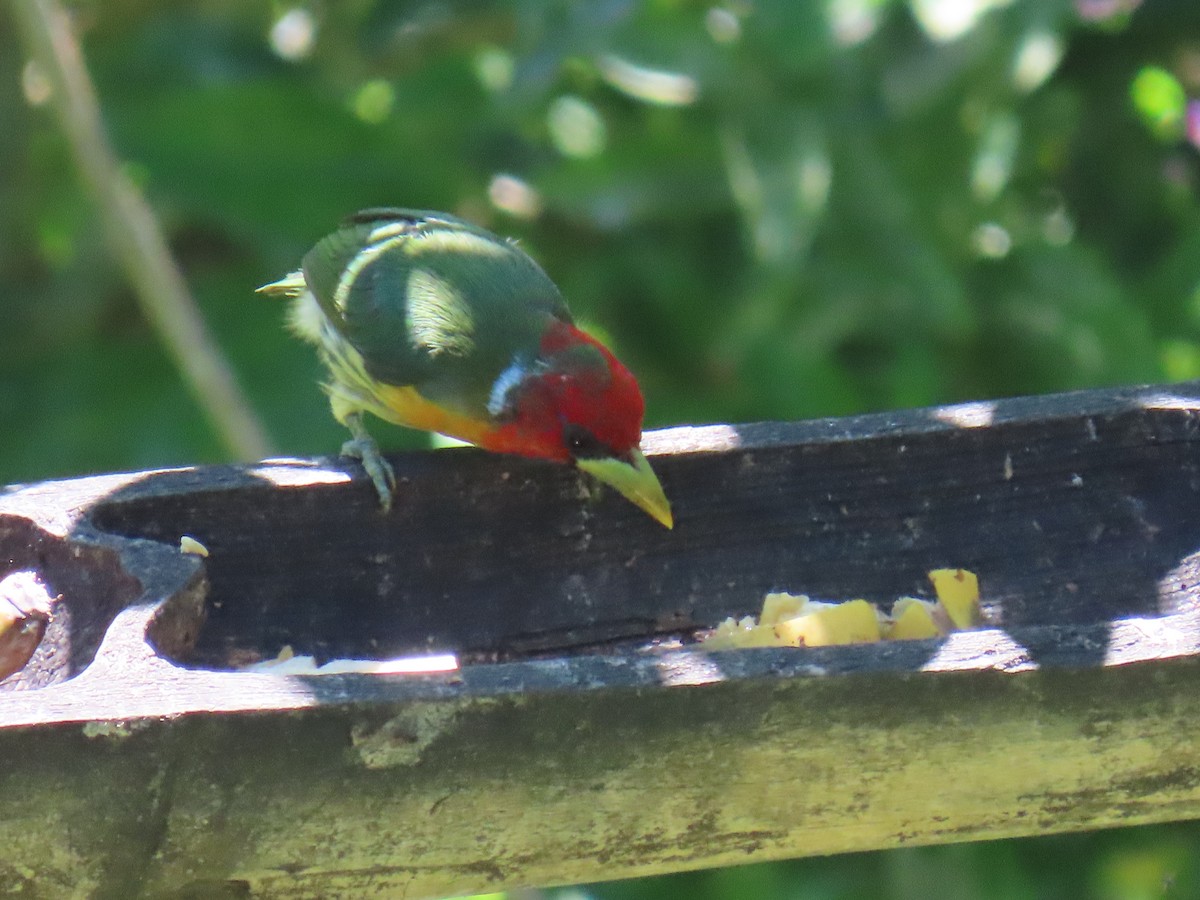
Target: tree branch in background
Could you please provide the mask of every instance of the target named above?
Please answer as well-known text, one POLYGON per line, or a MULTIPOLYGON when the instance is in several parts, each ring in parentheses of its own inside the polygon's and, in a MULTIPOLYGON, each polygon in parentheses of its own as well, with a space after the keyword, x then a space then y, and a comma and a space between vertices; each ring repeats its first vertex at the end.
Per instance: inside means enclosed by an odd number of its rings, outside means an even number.
POLYGON ((13 0, 12 8, 30 58, 52 87, 52 103, 69 141, 82 180, 95 199, 107 237, 136 292, 142 311, 167 347, 175 363, 232 456, 245 460, 271 455, 269 439, 204 322, 169 249, 158 222, 139 190, 122 170, 104 128, 95 92, 65 10, 56 0, 13 0))

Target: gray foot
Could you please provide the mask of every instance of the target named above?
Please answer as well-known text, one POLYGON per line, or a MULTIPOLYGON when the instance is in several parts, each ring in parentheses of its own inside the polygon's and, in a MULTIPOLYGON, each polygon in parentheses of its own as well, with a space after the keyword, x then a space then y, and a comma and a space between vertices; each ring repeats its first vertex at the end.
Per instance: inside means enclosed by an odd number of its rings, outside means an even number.
POLYGON ((382 509, 385 513, 390 510, 396 481, 393 467, 381 454, 375 441, 367 432, 359 416, 348 418, 347 424, 354 436, 343 444, 340 454, 360 460, 366 472, 371 479, 379 496, 382 509))

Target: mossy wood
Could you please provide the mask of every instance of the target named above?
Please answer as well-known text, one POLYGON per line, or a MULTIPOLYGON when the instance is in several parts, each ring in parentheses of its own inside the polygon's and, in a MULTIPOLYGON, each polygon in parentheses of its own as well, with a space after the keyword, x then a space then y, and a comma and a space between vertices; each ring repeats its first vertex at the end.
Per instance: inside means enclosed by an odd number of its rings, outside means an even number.
POLYGON ((669 429, 646 438, 678 519, 670 532, 617 496, 592 497, 571 470, 463 450, 396 456, 397 507, 383 517, 370 483, 343 460, 306 460, 106 476, 8 489, 0 498, 0 573, 36 571, 58 604, 35 657, 0 693, 0 882, 28 897, 433 897, 513 886, 578 882, 807 855, 1200 817, 1200 383, 1024 399, 815 422, 669 429), (783 588, 829 599, 928 594, 927 569, 962 565, 979 573, 990 625, 941 640, 825 648, 709 652, 689 641, 697 628, 757 610, 766 591, 783 588), (287 646, 323 658, 457 652, 457 670, 417 675, 290 676, 235 669, 287 646), (181 535, 203 543, 208 558, 180 554, 181 535))

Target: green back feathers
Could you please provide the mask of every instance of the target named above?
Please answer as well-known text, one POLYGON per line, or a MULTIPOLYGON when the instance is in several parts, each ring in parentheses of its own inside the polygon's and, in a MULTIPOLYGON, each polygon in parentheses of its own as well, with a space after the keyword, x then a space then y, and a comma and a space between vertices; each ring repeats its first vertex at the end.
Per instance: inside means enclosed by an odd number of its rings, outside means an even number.
POLYGON ((368 373, 377 380, 394 385, 414 385, 431 398, 475 411, 486 405, 488 392, 496 376, 518 355, 536 356, 540 339, 552 317, 570 323, 570 315, 555 285, 525 253, 485 230, 445 214, 398 209, 377 209, 360 212, 315 246, 303 260, 304 278, 333 327, 362 355, 368 373))

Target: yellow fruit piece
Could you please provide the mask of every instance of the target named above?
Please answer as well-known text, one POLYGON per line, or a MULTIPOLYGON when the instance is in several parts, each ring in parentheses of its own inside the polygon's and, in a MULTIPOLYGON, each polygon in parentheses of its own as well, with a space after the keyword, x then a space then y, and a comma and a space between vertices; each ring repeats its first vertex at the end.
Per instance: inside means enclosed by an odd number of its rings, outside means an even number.
POLYGON ((780 622, 772 627, 780 644, 786 646, 824 646, 877 641, 882 637, 878 613, 875 607, 864 600, 859 599, 837 604, 810 602, 805 608, 805 614, 780 622))
POLYGON ((804 611, 804 607, 810 603, 808 596, 804 595, 795 595, 780 592, 767 594, 764 599, 762 611, 759 621, 763 625, 774 625, 782 621, 798 616, 804 611))
POLYGON ((777 592, 765 595, 760 617, 726 618, 703 642, 706 649, 719 650, 753 647, 787 647, 839 645, 887 640, 909 640, 939 637, 951 631, 978 627, 983 621, 977 576, 968 569, 934 569, 928 573, 937 597, 937 603, 910 597, 902 597, 893 604, 890 616, 884 614, 875 606, 861 599, 838 603, 811 601, 808 596, 777 592))
POLYGON ((739 620, 728 618, 719 624, 704 642, 706 649, 714 650, 737 649, 751 647, 780 646, 772 627, 756 623, 753 617, 746 616, 739 620))
POLYGON ((730 616, 724 620, 715 627, 710 635, 709 634, 703 641, 707 649, 718 650, 731 649, 735 647, 734 640, 734 635, 738 628, 737 622, 730 616))
POLYGON ((180 541, 180 552, 184 554, 205 557, 209 557, 209 551, 203 544, 194 538, 188 535, 182 535, 180 541))
POLYGON ((739 636, 738 647, 773 647, 782 646, 776 634, 774 626, 760 624, 743 631, 739 636))
POLYGON ((982 620, 978 580, 975 574, 965 569, 935 569, 928 573, 939 602, 953 624, 957 629, 970 629, 980 624, 982 620))
POLYGON ((942 632, 935 621, 934 616, 937 606, 931 602, 904 596, 896 601, 892 609, 892 624, 885 637, 892 640, 909 640, 926 639, 940 636, 942 632))

